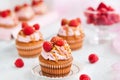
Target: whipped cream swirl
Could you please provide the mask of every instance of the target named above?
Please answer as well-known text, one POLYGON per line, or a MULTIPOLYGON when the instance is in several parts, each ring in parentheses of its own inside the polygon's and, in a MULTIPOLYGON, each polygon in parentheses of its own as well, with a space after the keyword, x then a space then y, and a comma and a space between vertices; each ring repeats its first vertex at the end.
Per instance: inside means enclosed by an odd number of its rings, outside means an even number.
POLYGON ((38 31, 34 32, 33 34, 29 35, 22 35, 18 34, 17 39, 18 41, 28 43, 32 41, 39 41, 40 39, 43 40, 42 34, 38 31))
POLYGON ((65 42, 64 46, 58 46, 54 45, 56 46, 49 52, 44 51, 44 48, 41 53, 41 54, 44 59, 49 60, 56 61, 60 60, 64 60, 69 59, 72 55, 71 54, 71 50, 68 44, 66 43, 65 42))
POLYGON ((29 6, 27 7, 25 7, 20 10, 17 12, 17 16, 20 17, 24 18, 24 17, 29 19, 30 17, 34 15, 34 13, 31 7, 29 6))
POLYGON ((64 36, 75 36, 73 35, 79 36, 81 34, 79 25, 78 27, 73 27, 63 26, 61 27, 60 28, 58 32, 59 35, 64 36))

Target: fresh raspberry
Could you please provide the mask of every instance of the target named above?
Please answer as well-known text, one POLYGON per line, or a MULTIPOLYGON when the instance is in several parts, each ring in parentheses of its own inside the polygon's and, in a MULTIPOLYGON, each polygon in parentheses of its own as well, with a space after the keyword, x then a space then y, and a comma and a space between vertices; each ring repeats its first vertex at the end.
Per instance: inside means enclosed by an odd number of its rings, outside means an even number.
POLYGON ((95 11, 94 8, 90 7, 88 7, 87 10, 94 11, 95 11))
POLYGON ((22 22, 22 28, 28 27, 28 26, 27 22, 22 22))
POLYGON ((52 38, 51 41, 53 44, 57 44, 55 43, 60 39, 62 39, 60 37, 56 36, 52 38))
POLYGON ((8 8, 6 11, 10 14, 11 12, 8 8))
POLYGON ((101 8, 108 9, 108 7, 102 2, 101 2, 98 7, 97 10, 100 10, 101 8))
POLYGON ((114 11, 114 9, 110 6, 108 6, 108 11, 114 11))
POLYGON ((16 6, 14 10, 15 12, 19 11, 21 7, 20 6, 16 6))
POLYGON ((33 6, 38 4, 38 1, 33 0, 32 3, 33 6))
POLYGON ((90 54, 88 59, 90 63, 94 63, 98 61, 99 59, 97 55, 95 54, 90 54))
POLYGON ((108 9, 102 8, 98 10, 103 13, 109 11, 107 10, 108 9))
POLYGON ((77 20, 72 20, 69 22, 69 26, 76 27, 80 24, 79 23, 77 20))
POLYGON ((91 78, 86 74, 82 74, 79 78, 79 80, 91 80, 91 78))
POLYGON ((25 27, 23 30, 23 33, 26 35, 32 35, 30 34, 34 33, 34 31, 33 27, 27 26, 29 27, 25 27))
POLYGON ((76 19, 80 24, 81 22, 80 18, 76 18, 76 19))
POLYGON ((65 45, 64 44, 64 40, 62 39, 60 39, 56 41, 56 45, 61 46, 65 45))
POLYGON ((51 42, 47 41, 46 40, 43 44, 43 47, 46 52, 48 52, 52 50, 53 46, 53 44, 51 42))
POLYGON ((20 58, 19 58, 14 62, 16 63, 14 63, 17 68, 22 68, 24 65, 24 63, 22 59, 20 58))
POLYGON ((34 30, 39 30, 40 29, 40 25, 39 24, 35 24, 32 26, 36 29, 34 30))
POLYGON ((9 12, 7 11, 2 11, 1 14, 2 17, 7 17, 9 14, 9 12))
POLYGON ((66 19, 62 19, 61 24, 63 26, 67 24, 68 24, 68 20, 66 19))
POLYGON ((22 6, 27 7, 29 5, 26 3, 22 6))

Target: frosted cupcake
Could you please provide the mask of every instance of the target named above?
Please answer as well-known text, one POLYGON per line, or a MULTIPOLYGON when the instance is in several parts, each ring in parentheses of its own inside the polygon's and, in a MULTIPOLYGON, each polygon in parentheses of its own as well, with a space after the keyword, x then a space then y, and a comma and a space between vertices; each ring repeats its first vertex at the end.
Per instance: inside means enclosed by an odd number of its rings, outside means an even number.
POLYGON ((16 47, 20 56, 25 57, 33 57, 39 55, 42 49, 43 38, 42 35, 39 30, 39 25, 37 24, 33 24, 35 25, 31 26, 26 23, 22 23, 22 28, 18 34, 16 41, 16 47))
POLYGON ((5 11, 0 11, 0 27, 7 28, 11 28, 16 27, 16 26, 18 23, 19 22, 17 17, 14 12, 13 12, 10 10, 3 10, 5 11))
POLYGON ((81 28, 81 21, 78 17, 77 19, 73 19, 68 21, 67 19, 63 19, 61 22, 61 26, 58 32, 58 36, 62 38, 67 41, 67 42, 70 46, 71 49, 74 50, 81 48, 83 44, 84 34, 82 29, 81 28))
POLYGON ((45 41, 43 44, 43 48, 40 56, 39 57, 40 64, 43 76, 44 75, 50 77, 62 77, 68 75, 70 71, 73 59, 72 55, 71 54, 71 50, 69 46, 66 41, 58 37, 54 37, 50 40, 52 41, 45 41))
POLYGON ((22 5, 21 6, 19 5, 15 7, 15 10, 16 14, 18 17, 20 21, 26 21, 31 20, 34 16, 35 15, 33 10, 32 9, 30 5, 26 4, 22 5))
POLYGON ((33 0, 32 3, 32 7, 35 13, 38 14, 45 14, 47 11, 47 7, 43 0, 33 0))

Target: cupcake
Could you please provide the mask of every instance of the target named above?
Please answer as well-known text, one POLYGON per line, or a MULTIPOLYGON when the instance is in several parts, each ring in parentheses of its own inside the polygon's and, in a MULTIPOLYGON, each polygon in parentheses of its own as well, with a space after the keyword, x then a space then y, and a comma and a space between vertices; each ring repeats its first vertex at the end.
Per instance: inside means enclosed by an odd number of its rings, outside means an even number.
POLYGON ((16 47, 20 56, 25 57, 33 57, 39 55, 42 49, 43 38, 41 32, 40 34, 39 27, 41 27, 37 24, 33 24, 35 25, 31 26, 24 22, 23 24, 22 22, 22 28, 19 32, 17 36, 16 43, 16 47))
POLYGON ((16 6, 14 10, 15 10, 16 14, 18 17, 20 21, 26 21, 31 20, 34 16, 35 15, 33 10, 32 9, 30 5, 26 4, 23 5, 19 6, 21 5, 16 6))
POLYGON ((43 44, 42 52, 41 53, 39 57, 40 64, 42 73, 44 76, 51 77, 63 77, 68 75, 70 71, 73 59, 72 55, 71 54, 71 50, 69 46, 66 41, 61 38, 57 37, 54 37, 50 40, 52 41, 45 41, 43 44))
POLYGON ((33 0, 32 3, 32 7, 36 15, 37 14, 45 14, 47 11, 47 7, 43 0, 33 0))
POLYGON ((11 28, 15 27, 18 23, 19 22, 17 17, 14 12, 10 11, 12 10, 7 9, 7 10, 0 11, 0 27, 7 28, 11 28))
POLYGON ((61 22, 61 26, 59 30, 57 35, 67 41, 67 42, 70 46, 71 49, 74 50, 81 48, 83 44, 84 34, 82 29, 81 28, 81 21, 78 17, 77 19, 73 19, 68 21, 67 19, 63 19, 61 22))

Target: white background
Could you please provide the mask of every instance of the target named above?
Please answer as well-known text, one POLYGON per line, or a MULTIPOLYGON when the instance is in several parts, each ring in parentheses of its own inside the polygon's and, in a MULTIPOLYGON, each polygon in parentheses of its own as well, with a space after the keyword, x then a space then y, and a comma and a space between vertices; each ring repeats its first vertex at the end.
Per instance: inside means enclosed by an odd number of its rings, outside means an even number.
MULTIPOLYGON (((89 75, 91 78, 91 80, 114 80, 115 74, 111 66, 115 63, 120 61, 120 55, 117 54, 114 50, 112 46, 112 42, 109 42, 105 44, 97 45, 91 45, 86 41, 87 37, 85 37, 85 39, 84 44, 82 49, 75 51, 72 52, 75 61, 77 61, 82 67, 83 65, 83 68, 80 73, 79 75, 84 73, 89 75), (95 53, 99 56, 99 60, 96 64, 92 64, 88 63, 88 55, 91 53, 95 53)), ((19 69, 17 69, 14 65, 14 61, 19 57, 16 49, 14 41, 0 41, 0 80, 34 80, 34 78, 32 75, 31 71, 31 67, 39 63, 37 58, 29 59, 23 58, 25 65, 23 68, 19 69)), ((96 6, 101 0, 53 0, 53 3, 51 2, 52 0, 46 0, 46 2, 51 3, 53 9, 58 10, 63 17, 72 18, 74 18, 78 16, 82 18, 83 23, 85 22, 84 21, 83 12, 86 7, 91 5, 92 6, 96 6)), ((13 7, 17 4, 23 4, 21 3, 26 2, 30 3, 30 0, 1 0, 0 5, 0 10, 9 8, 13 9, 13 7)), ((60 26, 60 21, 58 20, 53 24, 49 25, 48 29, 44 29, 42 30, 48 34, 52 33, 54 32, 52 31, 57 32, 60 26), (49 30, 50 29, 52 30, 49 30)), ((119 11, 120 6, 119 4, 118 6, 119 0, 104 0, 106 3, 112 5, 119 11)), ((83 25, 83 27, 86 33, 86 36, 91 33, 88 32, 90 31, 86 29, 84 23, 83 25)), ((79 76, 75 77, 77 78, 71 79, 72 80, 78 80, 79 76)), ((120 80, 119 78, 118 80, 120 80)))

